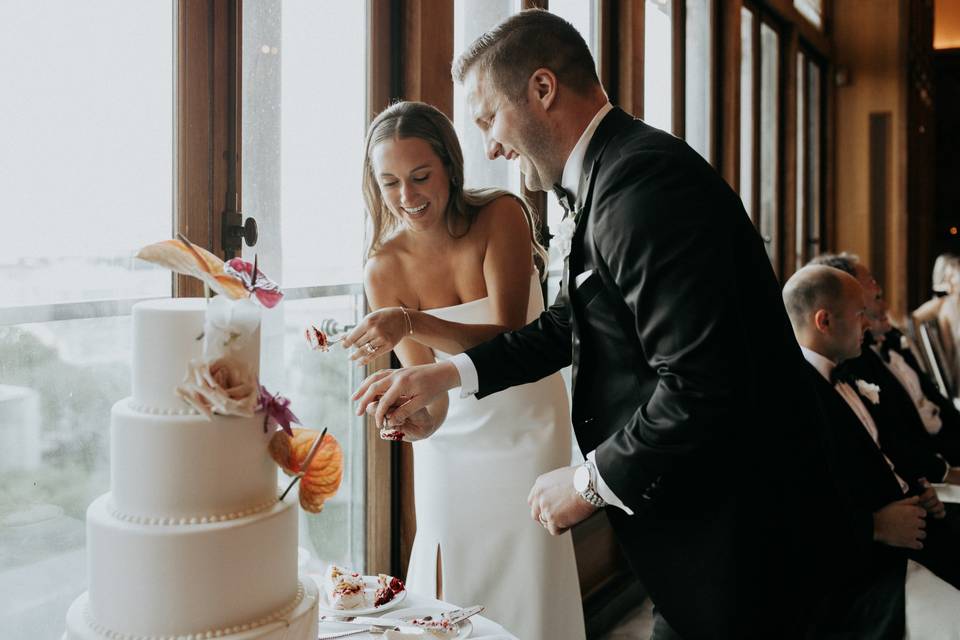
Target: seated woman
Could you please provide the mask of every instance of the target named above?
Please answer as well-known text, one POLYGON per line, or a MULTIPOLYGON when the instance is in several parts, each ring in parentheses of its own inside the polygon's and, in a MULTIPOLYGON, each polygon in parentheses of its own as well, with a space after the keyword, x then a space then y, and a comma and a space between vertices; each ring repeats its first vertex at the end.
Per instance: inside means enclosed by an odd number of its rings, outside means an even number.
MULTIPOLYGON (((391 106, 376 118, 367 132, 363 190, 372 232, 365 270, 365 289, 373 311, 343 342, 357 348, 353 358, 365 363, 393 349, 404 366, 434 362, 530 322, 543 310, 540 282, 533 258, 545 254, 535 237, 530 211, 521 199, 501 189, 465 189, 462 153, 451 122, 438 110, 424 103, 404 102, 391 106)), ((567 395, 559 373, 533 384, 513 388, 481 400, 459 397, 455 391, 433 400, 422 419, 444 424, 431 438, 414 443, 414 486, 417 530, 407 576, 409 588, 461 605, 483 604, 491 616, 520 638, 585 638, 576 564, 570 534, 553 537, 531 519, 526 497, 539 474, 571 463, 571 428, 567 395)), ((416 437, 399 426, 392 436, 412 440, 416 437)))
POLYGON ((921 335, 921 326, 926 328, 930 346, 927 355, 932 374, 938 377, 945 393, 951 398, 957 396, 960 379, 960 370, 957 345, 960 341, 960 258, 954 254, 946 253, 938 256, 935 262, 932 273, 932 297, 911 313, 911 319, 916 335, 921 335))

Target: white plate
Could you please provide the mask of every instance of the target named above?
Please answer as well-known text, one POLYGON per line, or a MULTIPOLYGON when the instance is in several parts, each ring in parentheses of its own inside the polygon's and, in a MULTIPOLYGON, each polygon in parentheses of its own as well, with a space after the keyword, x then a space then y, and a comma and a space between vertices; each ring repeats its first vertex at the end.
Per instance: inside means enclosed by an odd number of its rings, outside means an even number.
POLYGON ((406 598, 407 593, 406 589, 395 595, 393 599, 380 607, 373 606, 376 592, 379 587, 378 576, 363 576, 365 588, 364 595, 367 606, 360 606, 349 609, 338 609, 330 606, 323 585, 318 583, 320 591, 318 606, 319 610, 325 614, 340 616, 361 616, 381 613, 395 607, 406 598))
MULTIPOLYGON (((435 607, 419 607, 399 610, 391 613, 389 617, 393 619, 411 620, 415 618, 422 618, 428 616, 437 618, 446 610, 435 607)), ((458 640, 466 639, 470 637, 473 631, 472 620, 466 619, 457 624, 457 635, 449 637, 458 640)), ((431 637, 428 633, 424 633, 426 639, 431 637)))

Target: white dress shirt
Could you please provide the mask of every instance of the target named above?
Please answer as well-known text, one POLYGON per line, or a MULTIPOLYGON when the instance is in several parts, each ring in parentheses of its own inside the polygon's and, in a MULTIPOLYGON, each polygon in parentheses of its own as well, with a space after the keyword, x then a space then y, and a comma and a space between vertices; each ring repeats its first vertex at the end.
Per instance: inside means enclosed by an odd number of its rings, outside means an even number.
MULTIPOLYGON (((584 168, 583 164, 589 143, 601 121, 614 106, 607 102, 595 115, 581 135, 566 161, 561 179, 561 186, 570 193, 572 198, 579 205, 582 194, 578 193, 584 168)), ((461 399, 476 394, 479 388, 478 374, 472 360, 464 353, 453 355, 449 360, 456 368, 460 377, 461 399)), ((596 491, 608 505, 619 507, 632 516, 634 512, 622 502, 604 481, 598 470, 596 491)), ((587 458, 593 462, 596 468, 595 451, 587 453, 587 458)))
MULTIPOLYGON (((862 424, 878 448, 880 448, 878 431, 876 425, 858 393, 846 382, 839 382, 833 385, 838 394, 843 398, 862 424)), ((829 382, 833 370, 837 365, 831 360, 820 354, 801 345, 801 350, 806 360, 829 382)), ((893 464, 881 450, 881 452, 904 493, 909 492, 909 486, 896 472, 893 464)))
MULTIPOLYGON (((942 421, 939 415, 939 407, 928 399, 923 392, 917 373, 909 366, 901 355, 893 350, 889 350, 889 362, 885 362, 886 366, 897 379, 908 393, 913 402, 927 432, 931 435, 937 435, 942 427, 942 421)), ((875 345, 870 347, 880 355, 880 349, 875 345)))

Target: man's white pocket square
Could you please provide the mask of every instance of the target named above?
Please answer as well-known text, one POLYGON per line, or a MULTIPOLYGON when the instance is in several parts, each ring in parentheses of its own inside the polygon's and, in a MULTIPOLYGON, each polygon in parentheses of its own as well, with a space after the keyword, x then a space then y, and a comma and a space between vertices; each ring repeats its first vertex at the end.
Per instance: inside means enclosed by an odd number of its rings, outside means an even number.
POLYGON ((580 273, 575 278, 575 287, 578 287, 595 272, 591 269, 580 273))

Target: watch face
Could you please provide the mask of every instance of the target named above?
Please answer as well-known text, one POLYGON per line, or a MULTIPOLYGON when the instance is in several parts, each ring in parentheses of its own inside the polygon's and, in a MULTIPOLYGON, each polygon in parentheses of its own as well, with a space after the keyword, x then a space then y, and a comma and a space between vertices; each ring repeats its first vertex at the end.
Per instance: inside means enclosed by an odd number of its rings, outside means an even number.
POLYGON ((581 492, 585 491, 589 487, 590 481, 590 474, 586 466, 579 466, 575 472, 573 480, 574 487, 576 491, 581 492))

